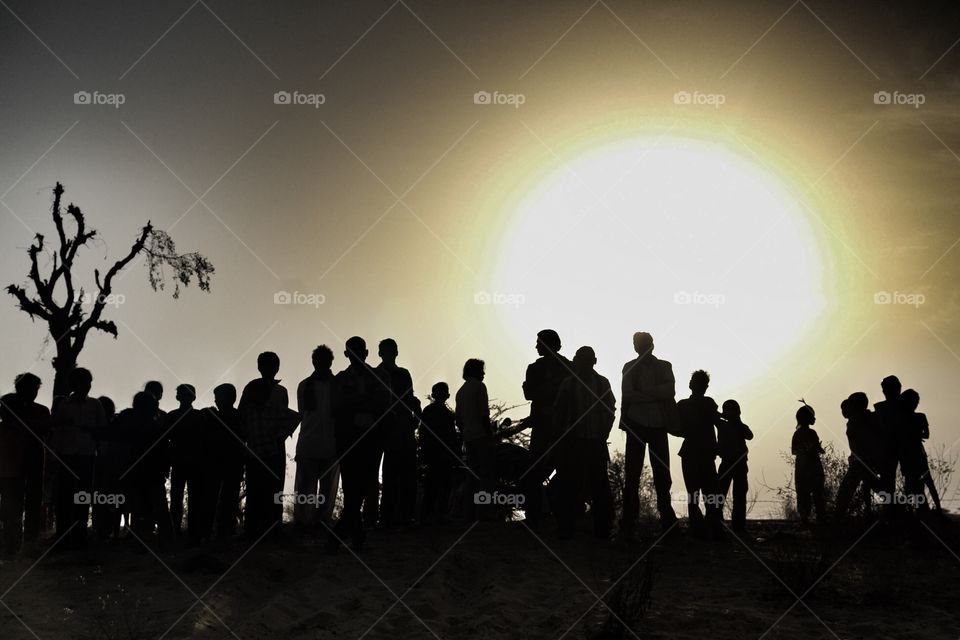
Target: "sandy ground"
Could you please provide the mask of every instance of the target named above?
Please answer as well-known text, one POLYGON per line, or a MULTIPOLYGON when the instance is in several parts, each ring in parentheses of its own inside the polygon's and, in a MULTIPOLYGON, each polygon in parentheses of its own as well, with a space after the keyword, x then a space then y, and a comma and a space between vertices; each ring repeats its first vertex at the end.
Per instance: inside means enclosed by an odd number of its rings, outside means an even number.
POLYGON ((450 524, 440 528, 372 534, 360 557, 344 549, 337 557, 324 555, 322 541, 288 534, 281 542, 251 545, 239 541, 206 553, 185 549, 153 555, 135 541, 93 548, 85 553, 51 554, 36 560, 21 558, 0 565, 0 634, 2 640, 70 638, 294 638, 299 639, 368 638, 592 638, 605 629, 609 637, 644 638, 960 638, 960 523, 918 528, 912 535, 886 532, 880 527, 834 531, 824 556, 814 534, 791 523, 760 521, 749 523, 749 535, 720 542, 703 541, 679 531, 657 543, 655 526, 646 526, 638 540, 596 541, 585 529, 572 541, 557 541, 550 526, 534 531, 519 523, 450 524), (650 597, 642 618, 637 608, 619 604, 624 597, 636 596, 642 584, 649 584, 650 597), (618 615, 632 630, 611 623, 618 615), (617 616, 612 616, 600 599, 611 603, 617 616))

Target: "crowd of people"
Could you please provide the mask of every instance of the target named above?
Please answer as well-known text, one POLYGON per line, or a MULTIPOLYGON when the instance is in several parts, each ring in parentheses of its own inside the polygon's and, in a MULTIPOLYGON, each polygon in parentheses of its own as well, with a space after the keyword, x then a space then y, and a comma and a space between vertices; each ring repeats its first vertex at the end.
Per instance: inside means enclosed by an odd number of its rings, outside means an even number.
MULTIPOLYGON (((311 354, 313 372, 297 385, 294 410, 287 389, 279 382, 280 358, 271 351, 258 355, 259 376, 238 392, 230 383, 214 388, 214 407, 196 408, 196 388, 186 383, 175 387, 176 410, 162 411, 163 384, 148 381, 119 414, 110 398, 92 396, 93 375, 79 366, 69 374, 69 394, 54 399, 52 410, 36 402, 42 381, 31 372, 16 376, 14 393, 0 397, 0 518, 3 554, 39 544, 42 528, 53 519, 55 549, 83 549, 92 533, 100 539, 120 539, 124 527, 132 537, 168 546, 179 537, 196 546, 242 534, 254 540, 280 533, 285 507, 292 505, 293 526, 304 533, 325 536, 329 553, 347 543, 360 552, 368 529, 434 525, 454 518, 498 519, 506 508, 523 511, 528 526, 537 527, 551 513, 561 539, 574 536, 578 519, 589 513, 595 535, 605 539, 613 534, 615 514, 608 443, 618 409, 610 381, 597 372, 594 349, 583 345, 568 361, 557 332, 547 329, 537 334, 538 359, 527 368, 522 392, 530 404, 530 416, 514 424, 492 422, 483 360, 469 358, 463 366, 463 380, 450 407, 451 390, 446 381, 434 384, 425 408, 415 394, 410 373, 398 364, 398 344, 389 337, 378 344, 379 365, 369 365, 365 340, 353 336, 345 344, 346 368, 333 374, 334 352, 320 345, 311 354), (288 461, 286 441, 296 434, 294 494, 283 494, 288 461), (529 428, 529 447, 517 446, 509 437, 529 428)), ((732 488, 731 529, 741 532, 746 525, 749 427, 741 419, 741 406, 731 398, 720 405, 707 395, 710 374, 700 369, 690 375, 688 397, 678 401, 672 363, 655 357, 651 334, 639 332, 632 338, 637 357, 623 365, 619 427, 626 438, 620 533, 634 536, 639 517, 641 475, 648 450, 661 528, 666 532, 674 528, 669 435, 684 439, 679 451, 691 533, 705 537, 723 537, 724 505, 732 488)), ((883 380, 884 400, 871 412, 866 394, 857 391, 842 403, 851 455, 836 501, 836 514, 845 516, 859 487, 869 514, 876 496, 887 507, 901 495, 912 510, 926 509, 924 486, 941 509, 922 443, 930 435, 925 415, 917 412, 919 396, 892 376, 883 380), (898 466, 904 480, 903 491, 896 492, 898 466)), ((807 523, 813 505, 818 521, 825 519, 822 445, 814 429, 815 410, 803 402, 792 441, 799 517, 807 523)))

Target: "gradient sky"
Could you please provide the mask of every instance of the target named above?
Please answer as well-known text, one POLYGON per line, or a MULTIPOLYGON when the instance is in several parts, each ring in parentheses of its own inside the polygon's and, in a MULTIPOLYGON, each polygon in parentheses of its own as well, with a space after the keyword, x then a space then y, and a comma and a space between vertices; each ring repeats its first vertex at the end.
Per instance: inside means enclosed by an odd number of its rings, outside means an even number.
MULTIPOLYGON (((0 230, 3 285, 26 280, 26 249, 35 230, 51 235, 51 187, 59 179, 104 239, 83 257, 85 270, 123 252, 146 219, 171 232, 181 250, 201 250, 217 265, 211 295, 189 288, 178 301, 149 289, 143 264, 131 266, 116 287, 126 302, 112 313, 121 336, 93 335, 80 361, 95 374, 95 393, 113 396, 123 408, 147 378, 166 382, 168 408, 178 381, 194 383, 206 404, 219 381, 241 385, 254 375, 256 353, 271 348, 282 358, 281 376, 292 389, 309 371, 309 351, 318 343, 330 344, 339 357, 346 337, 395 338, 421 398, 441 378, 457 385, 465 357, 485 358, 491 397, 520 403, 523 369, 533 358, 534 328, 556 327, 570 355, 581 344, 598 342, 599 368, 619 388, 619 367, 631 357, 630 336, 592 335, 592 317, 624 317, 625 328, 653 330, 659 355, 674 362, 681 396, 690 371, 703 366, 715 375, 710 394, 719 400, 736 397, 759 437, 751 452, 751 481, 778 485, 787 471, 777 453, 787 448, 800 395, 818 408, 820 437, 846 449, 839 400, 858 389, 879 400, 879 379, 892 372, 920 393, 934 433, 928 449, 960 439, 953 408, 959 363, 960 181, 960 9, 944 4, 796 2, 526 2, 267 3, 257 6, 185 1, 160 4, 9 2, 0 7, 0 230), (644 279, 625 272, 617 297, 598 301, 575 287, 562 305, 536 289, 550 273, 509 281, 507 292, 524 296, 521 308, 475 304, 477 292, 503 290, 501 252, 518 234, 517 204, 569 161, 616 140, 663 135, 706 141, 764 170, 805 201, 795 221, 814 236, 823 306, 775 361, 755 356, 735 325, 694 337, 647 321, 644 279), (73 104, 76 91, 124 94, 122 107, 73 104), (723 94, 720 108, 674 104, 676 91, 723 94), (523 106, 474 104, 477 90, 523 94, 523 106), (273 304, 278 290, 325 296, 320 307, 273 304), (275 105, 276 91, 324 94, 324 105, 275 105), (920 306, 874 304, 880 290, 924 295, 920 306), (923 95, 922 106, 874 104, 876 91, 923 95), (732 343, 741 358, 755 363, 751 376, 727 377, 732 343), (697 343, 725 347, 692 351, 697 343)), ((8 300, 0 308, 2 381, 30 368, 52 382, 43 325, 33 323, 8 300)), ((749 268, 792 257, 778 254, 780 230, 757 229, 760 252, 749 268)), ((592 244, 583 260, 586 272, 617 245, 611 228, 611 244, 592 244)), ((656 228, 656 214, 637 202, 635 221, 640 229, 656 228)), ((669 255, 666 262, 687 265, 692 255, 669 255)), ((530 255, 548 255, 555 249, 546 241, 530 255)), ((754 299, 759 318, 769 307, 754 299)))

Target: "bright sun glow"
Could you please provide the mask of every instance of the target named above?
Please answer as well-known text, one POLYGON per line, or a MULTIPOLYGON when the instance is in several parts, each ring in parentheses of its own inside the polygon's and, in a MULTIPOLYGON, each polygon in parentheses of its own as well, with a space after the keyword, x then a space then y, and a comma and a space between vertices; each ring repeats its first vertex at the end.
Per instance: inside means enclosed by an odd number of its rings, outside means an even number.
POLYGON ((630 335, 637 330, 653 331, 659 355, 673 361, 681 390, 691 369, 705 366, 725 389, 776 370, 777 360, 808 331, 824 306, 824 285, 818 243, 802 206, 796 203, 778 178, 718 144, 684 138, 637 137, 596 148, 567 162, 526 193, 500 241, 501 252, 494 265, 496 292, 521 296, 502 298, 498 313, 505 329, 519 344, 529 347, 536 330, 550 325, 561 331, 568 355, 580 344, 591 344, 597 349, 601 370, 618 378, 619 367, 630 355, 630 335))

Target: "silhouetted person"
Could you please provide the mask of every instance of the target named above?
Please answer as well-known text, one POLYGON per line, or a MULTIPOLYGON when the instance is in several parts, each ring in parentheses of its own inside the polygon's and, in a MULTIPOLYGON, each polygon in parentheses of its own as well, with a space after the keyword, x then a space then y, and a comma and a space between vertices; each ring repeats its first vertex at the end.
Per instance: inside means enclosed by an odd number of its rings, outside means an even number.
POLYGON ((69 549, 80 549, 86 547, 86 533, 93 490, 96 454, 96 441, 99 431, 106 426, 106 418, 102 407, 96 399, 89 396, 93 378, 87 369, 77 367, 69 373, 70 394, 58 404, 52 420, 53 428, 52 433, 53 449, 60 461, 57 468, 56 522, 57 538, 69 549))
POLYGON ((132 524, 131 529, 138 538, 144 541, 156 531, 162 545, 170 544, 173 537, 173 526, 168 507, 165 484, 169 466, 169 451, 165 425, 161 418, 156 395, 143 390, 133 396, 132 408, 121 411, 114 422, 117 433, 130 440, 132 465, 119 477, 127 483, 130 494, 130 508, 132 512, 132 524))
POLYGON ((375 368, 378 375, 390 389, 389 409, 377 427, 383 432, 383 493, 380 505, 379 519, 381 527, 413 524, 416 510, 417 496, 417 454, 416 427, 421 411, 420 401, 414 396, 411 373, 396 364, 398 353, 397 343, 391 338, 380 341, 378 352, 382 362, 375 368))
POLYGON ((430 398, 432 402, 423 409, 419 432, 420 462, 424 469, 423 496, 421 507, 421 522, 426 524, 431 522, 435 514, 442 521, 446 520, 449 510, 454 470, 462 463, 460 455, 462 445, 455 423, 455 413, 446 405, 450 395, 448 384, 444 382, 438 382, 432 386, 430 398))
POLYGON ((456 423, 459 428, 464 444, 470 477, 468 485, 468 519, 486 519, 490 516, 489 503, 489 495, 495 491, 496 477, 496 442, 491 428, 489 402, 486 386, 483 382, 485 375, 485 362, 478 359, 468 359, 463 366, 463 383, 456 394, 455 411, 456 423))
POLYGON ((16 376, 14 386, 16 392, 0 397, 0 518, 4 534, 0 549, 6 556, 16 553, 23 542, 33 547, 39 540, 43 487, 42 489, 44 456, 43 442, 50 427, 50 412, 46 407, 35 402, 41 385, 41 379, 30 372, 16 376))
POLYGON ((897 434, 902 428, 904 420, 904 412, 901 399, 902 385, 896 376, 891 375, 884 378, 881 383, 882 392, 886 399, 875 404, 875 413, 877 422, 879 438, 879 457, 878 461, 879 483, 879 489, 878 493, 885 512, 889 511, 892 507, 896 489, 896 480, 898 463, 897 446, 897 434))
POLYGON ((298 409, 302 419, 296 447, 296 464, 295 490, 297 499, 294 508, 294 523, 300 530, 313 531, 322 523, 328 527, 332 524, 331 519, 333 505, 331 496, 336 494, 337 469, 335 424, 333 410, 333 375, 331 369, 334 358, 332 350, 324 344, 315 348, 311 358, 314 371, 299 384, 297 389, 298 409))
POLYGON ((719 491, 724 502, 732 484, 732 507, 731 518, 733 531, 744 532, 746 524, 746 504, 748 489, 748 449, 746 441, 754 439, 750 427, 742 422, 740 404, 735 400, 730 399, 723 403, 721 417, 716 426, 720 462, 718 472, 719 491))
POLYGON ((531 466, 523 479, 526 487, 525 496, 525 517, 529 524, 536 525, 543 509, 543 484, 556 468, 556 444, 561 434, 557 432, 554 407, 559 387, 572 371, 572 364, 559 353, 562 345, 559 335, 553 329, 544 329, 537 334, 536 351, 540 357, 527 368, 523 388, 524 397, 531 402, 529 421, 531 425, 530 450, 531 466))
POLYGON ((559 439, 556 458, 558 470, 554 480, 556 491, 552 493, 558 501, 555 510, 560 538, 571 538, 574 533, 577 516, 583 512, 585 499, 590 501, 595 536, 608 538, 613 522, 613 499, 608 474, 609 455, 607 441, 614 422, 616 405, 609 381, 594 370, 596 359, 594 350, 587 345, 577 350, 573 360, 573 375, 568 375, 560 386, 554 412, 559 439))
POLYGON ((248 537, 258 539, 272 529, 272 535, 278 535, 283 513, 282 495, 286 463, 285 441, 296 428, 300 418, 289 409, 288 391, 276 377, 280 367, 279 357, 274 352, 263 352, 258 356, 257 365, 261 377, 250 382, 244 387, 238 407, 242 419, 247 440, 245 532, 248 537))
POLYGON ((926 511, 930 508, 926 501, 924 486, 928 487, 937 512, 941 511, 939 494, 930 476, 928 460, 923 443, 930 435, 929 426, 926 415, 917 411, 920 399, 919 393, 912 389, 906 389, 901 395, 904 413, 904 419, 901 431, 898 435, 898 447, 901 469, 904 480, 904 488, 909 505, 920 511, 926 511))
POLYGON ((97 399, 103 408, 107 425, 100 433, 97 442, 97 456, 95 486, 96 492, 104 496, 112 496, 112 500, 93 505, 93 521, 95 530, 101 539, 113 538, 119 540, 122 515, 130 513, 124 483, 119 476, 125 472, 132 461, 130 457, 130 443, 119 430, 119 425, 116 420, 116 406, 112 399, 106 396, 101 396, 97 399))
POLYGON ((683 443, 679 451, 687 497, 688 513, 691 528, 696 534, 718 533, 722 514, 722 503, 718 488, 718 482, 715 464, 718 448, 715 426, 719 419, 718 404, 710 397, 705 395, 710 379, 707 371, 697 370, 692 375, 689 383, 690 397, 676 402, 684 435, 683 443), (699 504, 702 495, 706 513, 706 525, 699 504))
POLYGON ((386 388, 373 369, 366 364, 368 353, 365 341, 356 335, 347 340, 344 353, 350 365, 334 377, 333 400, 337 453, 340 460, 340 470, 343 493, 343 506, 336 524, 329 535, 327 546, 328 553, 336 553, 343 541, 349 539, 354 550, 360 552, 365 538, 363 507, 370 483, 375 480, 378 448, 373 432, 374 426, 388 407, 386 388))
POLYGON ((145 383, 143 391, 144 391, 154 397, 157 403, 157 414, 161 421, 162 422, 166 419, 166 412, 161 409, 159 405, 164 395, 164 388, 161 382, 153 380, 145 383))
POLYGON ((226 383, 213 388, 215 407, 208 407, 208 423, 211 428, 216 442, 214 449, 217 453, 214 460, 206 461, 213 467, 214 473, 212 492, 217 505, 216 516, 217 537, 222 539, 236 535, 240 504, 240 493, 244 475, 245 452, 243 426, 239 411, 235 406, 237 399, 237 391, 234 385, 226 383))
POLYGON ((656 492, 661 527, 665 532, 677 519, 671 503, 671 485, 668 432, 675 407, 675 382, 671 363, 653 356, 654 342, 650 333, 639 332, 633 335, 633 345, 638 357, 624 364, 622 382, 622 406, 620 427, 626 435, 623 507, 621 529, 629 533, 635 528, 639 512, 639 487, 646 451, 649 445, 650 460, 656 492))
POLYGON ((176 387, 176 398, 179 404, 178 408, 167 413, 166 420, 169 431, 171 458, 171 469, 170 510, 175 532, 179 533, 182 525, 185 487, 187 487, 188 509, 188 534, 193 541, 209 537, 213 514, 205 512, 209 505, 211 463, 206 458, 214 450, 210 448, 210 429, 208 414, 194 407, 196 392, 193 385, 181 384, 176 387))
POLYGON ((826 517, 824 498, 824 471, 821 459, 824 450, 817 434, 811 427, 816 421, 814 409, 805 403, 796 413, 797 426, 792 439, 791 452, 795 457, 795 480, 797 508, 802 524, 808 524, 812 504, 815 508, 818 522, 824 521, 826 517))
POLYGON ((851 454, 848 459, 848 467, 840 483, 837 493, 835 511, 838 517, 846 517, 855 492, 859 489, 863 498, 864 515, 872 516, 871 491, 880 490, 878 468, 880 457, 880 443, 876 429, 876 420, 874 415, 869 409, 869 400, 864 392, 855 392, 841 403, 841 411, 846 420, 846 433, 851 454))

